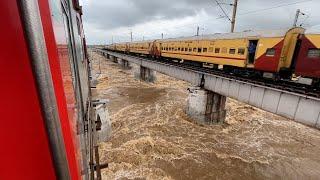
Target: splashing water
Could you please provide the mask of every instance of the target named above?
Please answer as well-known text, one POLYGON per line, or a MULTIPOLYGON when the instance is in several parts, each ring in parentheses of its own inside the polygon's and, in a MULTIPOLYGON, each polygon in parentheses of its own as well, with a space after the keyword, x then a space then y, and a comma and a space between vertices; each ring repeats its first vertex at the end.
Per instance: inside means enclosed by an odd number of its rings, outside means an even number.
POLYGON ((235 179, 320 179, 320 131, 294 122, 231 99, 227 100, 227 116, 226 123, 222 125, 212 125, 204 126, 193 123, 184 112, 186 107, 187 89, 189 84, 161 74, 157 74, 157 81, 153 84, 146 83, 135 79, 131 70, 124 70, 118 65, 97 54, 89 52, 93 63, 93 73, 98 71, 98 62, 101 61, 102 73, 99 78, 99 83, 94 93, 96 97, 109 99, 110 103, 108 106, 111 116, 113 132, 111 140, 100 145, 101 161, 109 163, 109 168, 103 170, 103 179, 235 179))

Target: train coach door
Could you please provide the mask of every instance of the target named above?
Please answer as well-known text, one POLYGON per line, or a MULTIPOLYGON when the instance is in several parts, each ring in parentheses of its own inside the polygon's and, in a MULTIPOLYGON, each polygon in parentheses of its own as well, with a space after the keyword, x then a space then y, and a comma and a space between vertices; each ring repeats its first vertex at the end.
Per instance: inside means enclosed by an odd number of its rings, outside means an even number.
POLYGON ((248 49, 248 53, 247 64, 249 65, 253 65, 255 61, 256 52, 257 50, 258 40, 249 40, 248 49))

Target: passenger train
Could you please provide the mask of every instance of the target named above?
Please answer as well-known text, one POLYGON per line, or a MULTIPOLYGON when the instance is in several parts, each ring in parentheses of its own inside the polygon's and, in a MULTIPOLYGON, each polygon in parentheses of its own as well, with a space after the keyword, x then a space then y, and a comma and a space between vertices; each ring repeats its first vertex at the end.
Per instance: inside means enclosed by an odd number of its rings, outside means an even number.
POLYGON ((104 118, 102 108, 103 104, 91 98, 90 73, 90 64, 87 53, 84 33, 82 25, 82 9, 77 0, 0 0, 1 41, 0 80, 2 85, 0 89, 1 103, 0 111, 1 117, 0 136, 1 142, 0 155, 1 159, 0 172, 0 179, 46 180, 63 179, 101 179, 99 171, 101 167, 95 159, 99 159, 97 147, 100 129, 104 129, 101 122, 104 118))
POLYGON ((197 65, 219 69, 239 75, 245 76, 266 78, 276 80, 285 80, 310 85, 317 88, 320 88, 320 33, 306 33, 306 29, 299 27, 288 29, 253 31, 231 33, 218 33, 210 35, 176 38, 147 41, 132 42, 111 44, 106 46, 106 49, 119 52, 140 55, 169 60, 177 60, 183 63, 191 63, 197 65))

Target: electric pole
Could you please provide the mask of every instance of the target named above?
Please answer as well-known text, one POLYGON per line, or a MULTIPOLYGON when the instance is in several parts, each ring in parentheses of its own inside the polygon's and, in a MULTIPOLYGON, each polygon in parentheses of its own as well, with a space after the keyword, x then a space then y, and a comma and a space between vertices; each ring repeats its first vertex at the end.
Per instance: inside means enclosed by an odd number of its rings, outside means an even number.
POLYGON ((293 26, 294 27, 298 26, 297 25, 297 23, 300 13, 300 9, 297 9, 294 21, 293 26))
POLYGON ((133 41, 133 35, 132 30, 130 30, 130 34, 131 42, 133 41))
POLYGON ((234 32, 236 19, 237 8, 238 4, 238 0, 234 0, 234 3, 233 4, 221 3, 217 0, 215 0, 217 4, 223 13, 225 18, 226 17, 231 23, 231 32, 234 32), (228 5, 233 6, 233 12, 232 17, 231 20, 229 16, 221 5, 221 4, 225 4, 228 5))
POLYGON ((162 32, 161 37, 163 40, 163 34, 162 32))
POLYGON ((201 27, 197 26, 197 31, 196 36, 199 36, 199 32, 200 28, 201 27))
POLYGON ((297 27, 298 20, 300 15, 301 15, 305 16, 306 14, 300 11, 302 10, 298 9, 297 9, 294 21, 293 26, 293 27, 297 27))
POLYGON ((238 2, 238 0, 234 0, 233 9, 233 11, 231 23, 231 31, 233 34, 235 27, 236 17, 238 2))

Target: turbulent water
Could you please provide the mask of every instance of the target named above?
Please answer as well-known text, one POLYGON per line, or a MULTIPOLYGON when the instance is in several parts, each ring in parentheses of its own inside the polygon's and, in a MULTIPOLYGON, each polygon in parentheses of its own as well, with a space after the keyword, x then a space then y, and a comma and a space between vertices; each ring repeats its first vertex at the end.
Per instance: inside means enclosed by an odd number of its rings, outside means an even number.
POLYGON ((226 124, 219 125, 202 126, 194 123, 187 116, 184 111, 186 107, 187 89, 190 84, 175 79, 158 73, 156 83, 150 84, 135 79, 131 70, 124 70, 118 65, 91 51, 90 56, 95 74, 101 72, 98 79, 99 83, 94 93, 96 97, 110 99, 108 106, 111 117, 113 132, 110 141, 100 144, 101 162, 109 162, 109 167, 103 171, 103 179, 179 179, 183 180, 194 179, 320 179, 320 131, 238 102, 231 99, 227 99, 227 113, 226 124))

